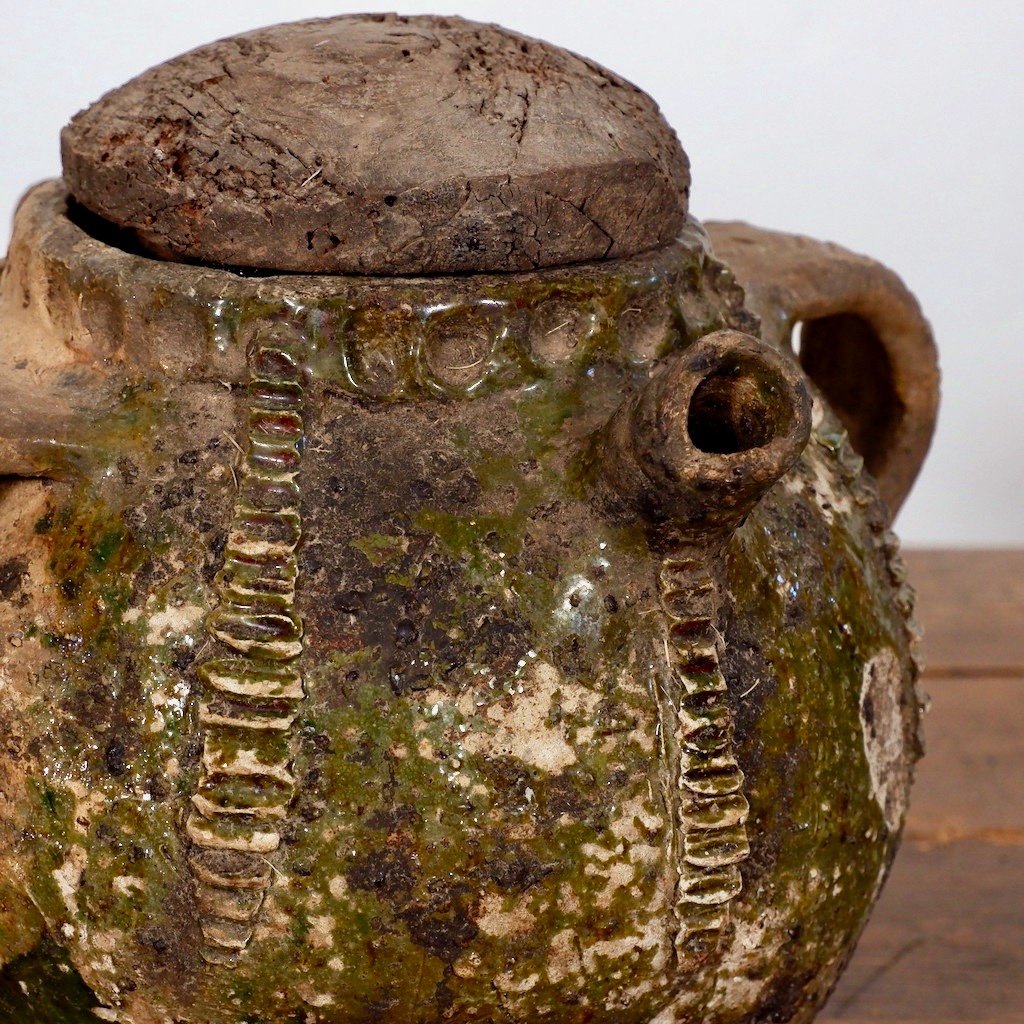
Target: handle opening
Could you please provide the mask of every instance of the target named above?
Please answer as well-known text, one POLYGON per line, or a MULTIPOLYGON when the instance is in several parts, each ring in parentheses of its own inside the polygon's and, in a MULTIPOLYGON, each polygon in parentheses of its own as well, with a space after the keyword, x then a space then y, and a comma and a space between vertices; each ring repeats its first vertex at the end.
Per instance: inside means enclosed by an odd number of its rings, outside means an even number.
POLYGON ((870 322, 862 316, 851 313, 838 313, 799 322, 794 330, 793 346, 806 373, 819 389, 848 432, 851 445, 864 458, 866 467, 873 476, 880 477, 884 471, 889 452, 895 447, 907 409, 897 390, 891 361, 884 342, 870 322))

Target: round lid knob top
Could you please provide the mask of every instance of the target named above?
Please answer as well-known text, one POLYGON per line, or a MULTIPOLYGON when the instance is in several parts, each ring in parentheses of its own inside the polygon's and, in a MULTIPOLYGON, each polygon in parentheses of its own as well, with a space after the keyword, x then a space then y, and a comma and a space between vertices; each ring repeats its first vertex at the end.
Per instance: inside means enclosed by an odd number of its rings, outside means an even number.
POLYGON ((162 258, 307 273, 413 274, 520 271, 590 260, 629 256, 668 242, 679 232, 686 215, 690 177, 687 157, 652 99, 622 78, 563 49, 496 27, 452 17, 353 15, 273 26, 214 42, 150 69, 75 116, 62 133, 64 176, 74 198, 86 209, 134 235, 139 244, 162 258))

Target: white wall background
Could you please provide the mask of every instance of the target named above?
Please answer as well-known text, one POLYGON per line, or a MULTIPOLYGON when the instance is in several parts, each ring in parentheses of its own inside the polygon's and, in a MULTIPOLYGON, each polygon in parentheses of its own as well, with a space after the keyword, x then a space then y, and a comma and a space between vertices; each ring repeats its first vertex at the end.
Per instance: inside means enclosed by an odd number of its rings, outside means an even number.
MULTIPOLYGON (((658 100, 691 158, 694 172, 693 211, 699 218, 738 218, 836 241, 880 259, 898 271, 918 295, 937 333, 944 369, 944 399, 938 432, 927 467, 900 518, 899 531, 911 544, 1024 545, 1024 5, 1018 0, 780 0, 692 2, 645 0, 439 0, 435 4, 401 3, 401 13, 457 13, 536 35, 590 56, 640 85, 658 100)), ((75 110, 154 63, 217 37, 276 21, 395 6, 360 0, 354 4, 308 0, 230 0, 207 4, 169 0, 0 0, 0 251, 6 248, 10 215, 27 185, 59 173, 58 131, 75 110)))

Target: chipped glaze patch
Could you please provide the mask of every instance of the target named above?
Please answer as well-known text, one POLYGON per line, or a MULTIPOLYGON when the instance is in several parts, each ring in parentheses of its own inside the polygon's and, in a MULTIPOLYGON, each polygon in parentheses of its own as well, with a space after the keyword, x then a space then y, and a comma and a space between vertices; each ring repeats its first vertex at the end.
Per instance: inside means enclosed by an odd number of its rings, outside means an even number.
MULTIPOLYGON (((577 760, 574 748, 565 738, 564 730, 551 724, 551 708, 558 699, 568 704, 567 709, 585 713, 597 703, 598 696, 590 691, 566 684, 555 667, 543 662, 534 662, 523 675, 520 685, 523 691, 514 701, 490 703, 484 710, 482 728, 469 730, 462 741, 467 753, 512 756, 543 771, 556 772, 573 765, 577 760)), ((464 697, 464 712, 475 710, 464 697)))
POLYGON ((88 861, 87 851, 81 846, 75 845, 70 848, 64 861, 59 867, 53 870, 52 874, 56 883, 65 906, 72 918, 77 918, 79 913, 78 902, 78 891, 81 885, 83 873, 88 861))
POLYGON ((707 1005, 707 1010, 718 1011, 727 1008, 731 1019, 740 1019, 745 1015, 756 1011, 761 996, 773 982, 764 967, 778 957, 781 949, 785 922, 781 914, 774 912, 758 916, 755 920, 735 921, 732 940, 716 970, 716 984, 707 1005))
POLYGON ((908 784, 903 727, 903 713, 899 698, 902 673, 899 661, 893 649, 885 648, 872 657, 864 666, 860 700, 860 714, 864 751, 869 770, 872 794, 883 814, 887 827, 892 831, 898 829, 905 813, 908 784))
POLYGON ((202 621, 206 613, 206 609, 198 605, 186 604, 177 607, 173 606, 151 614, 148 619, 147 643, 154 646, 165 643, 169 634, 184 635, 202 621))

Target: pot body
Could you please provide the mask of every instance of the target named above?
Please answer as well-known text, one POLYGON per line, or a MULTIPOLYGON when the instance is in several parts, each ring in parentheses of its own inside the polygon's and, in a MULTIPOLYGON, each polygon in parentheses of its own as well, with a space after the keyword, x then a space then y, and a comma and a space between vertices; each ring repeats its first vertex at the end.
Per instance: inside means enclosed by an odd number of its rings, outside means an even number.
POLYGON ((739 288, 696 229, 672 247, 624 262, 509 277, 378 281, 337 278, 254 278, 145 260, 91 237, 67 218, 59 187, 36 190, 22 207, 1 294, 10 378, 49 386, 10 447, 15 472, 0 501, 3 561, 0 800, 0 957, 24 972, 67 962, 46 995, 127 1022, 538 1020, 627 1022, 809 1020, 829 992, 879 890, 896 847, 919 740, 910 600, 882 504, 834 413, 815 396, 811 439, 797 462, 726 539, 699 557, 653 538, 647 521, 610 516, 595 498, 594 438, 662 358, 719 328, 757 329, 739 288), (687 602, 708 612, 708 639, 725 685, 716 750, 743 773, 717 804, 703 859, 686 851, 702 826, 686 803, 687 689, 679 674, 687 602), (696 870, 710 900, 680 900, 696 870), (692 942, 693 919, 710 908, 720 916, 692 942))

